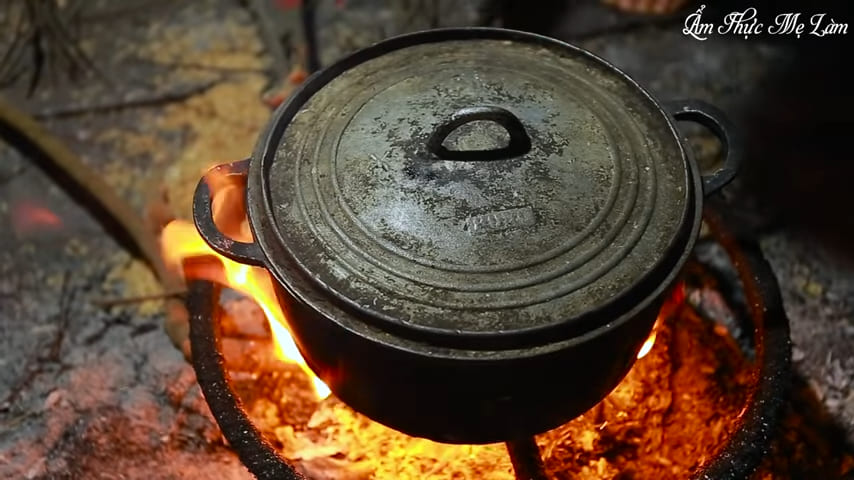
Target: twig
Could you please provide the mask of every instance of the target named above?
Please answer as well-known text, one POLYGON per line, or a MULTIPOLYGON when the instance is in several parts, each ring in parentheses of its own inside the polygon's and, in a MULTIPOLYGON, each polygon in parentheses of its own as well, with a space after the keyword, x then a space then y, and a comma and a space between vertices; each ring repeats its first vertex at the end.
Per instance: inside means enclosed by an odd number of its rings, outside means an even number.
POLYGON ((34 25, 33 35, 31 39, 33 64, 34 68, 31 75, 27 91, 27 97, 32 96, 40 80, 41 74, 45 61, 45 53, 42 44, 43 33, 40 26, 37 22, 37 8, 35 2, 26 2, 28 12, 34 25))
POLYGON ((313 73, 320 69, 320 64, 316 31, 316 18, 317 0, 303 0, 301 8, 301 18, 305 45, 306 69, 309 73, 313 73))
POLYGON ((59 310, 57 316, 57 325, 55 335, 47 347, 45 354, 37 354, 33 360, 36 364, 34 368, 29 369, 27 375, 11 388, 9 394, 0 404, 0 412, 8 411, 26 389, 45 371, 44 364, 49 363, 61 364, 61 349, 68 327, 70 318, 69 313, 74 296, 73 291, 69 288, 70 272, 65 270, 59 300, 59 310))
MULTIPOLYGON (((25 38, 25 15, 18 11, 18 16, 11 42, 0 58, 0 84, 4 83, 4 78, 7 69, 11 69, 12 67, 11 63, 12 56, 17 49, 21 47, 20 42, 25 38)), ((11 72, 10 77, 14 76, 11 73, 11 72)))
POLYGON ((62 118, 91 113, 99 113, 108 112, 131 108, 158 106, 174 102, 182 101, 190 97, 203 93, 217 84, 219 80, 213 80, 208 82, 192 85, 182 90, 164 92, 160 94, 132 99, 127 99, 99 104, 91 104, 73 105, 40 111, 34 114, 34 118, 40 119, 47 118, 62 118))
MULTIPOLYGON (((176 291, 184 288, 183 279, 168 268, 161 256, 158 240, 149 229, 139 214, 104 182, 99 174, 90 170, 64 143, 48 132, 31 116, 0 100, 0 137, 36 162, 45 172, 91 212, 121 243, 147 263, 159 279, 165 291, 176 291)), ((168 312, 165 326, 168 334, 175 345, 182 349, 186 342, 188 329, 186 308, 180 300, 168 298, 166 306, 168 312)))
POLYGON ((22 73, 18 71, 18 65, 26 52, 32 56, 32 68, 28 69, 30 73, 27 95, 31 96, 42 81, 43 76, 48 75, 51 82, 57 80, 56 74, 65 69, 71 80, 76 80, 79 72, 93 72, 100 81, 112 86, 112 81, 82 48, 71 24, 77 18, 82 2, 76 3, 62 9, 55 0, 24 0, 20 9, 19 16, 10 45, 3 54, 3 60, 0 64, 0 83, 11 83, 22 73))
MULTIPOLYGON (((26 72, 26 68, 19 66, 27 49, 24 45, 19 45, 14 50, 9 52, 9 58, 3 61, 5 62, 0 65, 0 82, 5 85, 10 85, 13 83, 26 72)), ((31 33, 27 33, 27 38, 26 42, 30 42, 31 33)))
POLYGON ((122 17, 126 17, 137 18, 138 14, 150 13, 155 9, 164 6, 170 9, 178 7, 189 2, 185 1, 165 0, 150 0, 135 3, 131 2, 121 2, 122 6, 111 9, 106 9, 102 11, 85 15, 81 14, 78 20, 82 23, 94 23, 106 21, 113 22, 122 17))
POLYGON ((60 293, 57 332, 53 340, 50 344, 46 355, 43 359, 50 362, 60 363, 61 351, 63 341, 69 325, 70 317, 70 310, 74 297, 74 292, 69 288, 70 276, 70 272, 66 270, 63 275, 62 288, 60 293))
POLYGON ((154 60, 142 57, 135 57, 132 61, 173 69, 200 70, 223 73, 266 73, 266 69, 258 67, 238 67, 211 65, 199 63, 187 62, 167 62, 154 60))
POLYGON ((112 86, 112 82, 89 57, 78 44, 77 40, 71 35, 63 21, 58 15, 58 8, 46 8, 45 16, 48 24, 52 26, 50 30, 55 37, 61 53, 65 54, 68 58, 72 69, 77 68, 82 65, 84 69, 87 68, 92 71, 103 81, 107 84, 112 86))
MULTIPOLYGON (((289 56, 286 51, 283 40, 274 20, 276 12, 272 10, 272 2, 265 0, 246 0, 245 3, 249 11, 255 19, 266 50, 271 59, 271 73, 276 82, 287 76, 289 65, 289 56)), ((293 30, 302 29, 294 13, 287 12, 285 20, 293 30)), ((302 32, 290 32, 295 38, 301 36, 302 32)))

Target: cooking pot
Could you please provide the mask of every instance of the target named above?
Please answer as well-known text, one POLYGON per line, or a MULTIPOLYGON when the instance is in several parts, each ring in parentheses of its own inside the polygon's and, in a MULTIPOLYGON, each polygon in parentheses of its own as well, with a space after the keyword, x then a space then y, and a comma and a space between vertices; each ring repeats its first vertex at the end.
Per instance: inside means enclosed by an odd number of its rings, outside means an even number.
POLYGON ((250 159, 216 167, 199 183, 194 197, 194 218, 198 231, 216 252, 237 261, 266 268, 274 278, 279 299, 296 342, 309 366, 343 402, 374 420, 405 433, 447 443, 491 443, 543 433, 583 413, 607 395, 631 368, 698 235, 703 197, 729 182, 736 172, 741 150, 730 124, 716 108, 694 101, 661 104, 620 70, 583 49, 535 34, 493 28, 435 29, 393 38, 356 52, 310 77, 276 113, 250 159), (213 222, 209 178, 213 175, 233 175, 246 182, 246 209, 254 241, 247 243, 226 237, 213 222), (712 174, 702 175, 676 129, 676 120, 694 121, 712 130, 724 144, 724 166, 712 174))

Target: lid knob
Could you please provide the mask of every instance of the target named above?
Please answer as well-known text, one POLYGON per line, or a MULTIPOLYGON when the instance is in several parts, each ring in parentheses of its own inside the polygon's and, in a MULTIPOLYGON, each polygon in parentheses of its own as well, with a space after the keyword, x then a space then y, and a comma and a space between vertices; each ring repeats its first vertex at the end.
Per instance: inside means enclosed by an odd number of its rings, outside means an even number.
POLYGON ((469 161, 486 161, 499 160, 517 157, 526 154, 531 148, 531 141, 520 120, 511 112, 503 108, 495 106, 479 106, 460 109, 451 116, 449 120, 437 126, 427 141, 428 151, 442 160, 469 161), (497 123, 506 130, 509 135, 509 141, 506 147, 484 150, 449 150, 443 145, 448 136, 459 127, 474 121, 491 121, 497 123))

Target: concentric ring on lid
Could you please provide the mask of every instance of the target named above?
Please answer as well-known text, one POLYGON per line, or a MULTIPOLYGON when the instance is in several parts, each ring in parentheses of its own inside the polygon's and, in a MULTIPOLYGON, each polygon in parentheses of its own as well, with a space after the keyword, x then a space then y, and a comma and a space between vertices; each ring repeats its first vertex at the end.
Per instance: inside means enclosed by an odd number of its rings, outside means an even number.
MULTIPOLYGON (((275 227, 293 261, 322 289, 378 323, 428 336, 504 336, 571 323, 633 291, 657 268, 682 232, 691 193, 691 179, 681 148, 664 115, 642 90, 618 71, 593 56, 546 43, 487 39, 460 39, 403 46, 349 67, 310 96, 288 123, 265 175, 275 227), (426 147, 431 133, 462 109, 474 107, 501 108, 518 119, 530 140, 530 149, 515 157, 480 161, 439 159, 426 147)), ((473 121, 458 127, 444 142, 453 151, 506 147, 508 134, 503 126, 493 121, 473 121)))

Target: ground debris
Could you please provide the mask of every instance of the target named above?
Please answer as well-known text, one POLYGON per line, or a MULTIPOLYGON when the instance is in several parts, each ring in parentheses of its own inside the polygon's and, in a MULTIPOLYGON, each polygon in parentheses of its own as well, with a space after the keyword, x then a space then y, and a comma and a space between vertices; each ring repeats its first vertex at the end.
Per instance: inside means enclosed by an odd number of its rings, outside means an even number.
POLYGON ((638 361, 626 378, 604 401, 582 416, 544 435, 539 439, 547 470, 554 479, 597 479, 630 478, 684 479, 713 456, 729 436, 745 400, 748 365, 739 351, 715 332, 714 325, 701 319, 688 308, 683 308, 675 316, 661 320, 657 327, 656 342, 649 354, 638 361))
MULTIPOLYGON (((233 384, 248 410, 255 424, 285 457, 300 465, 311 478, 335 480, 368 479, 480 479, 513 480, 512 468, 503 444, 476 446, 452 446, 406 436, 370 420, 354 411, 333 397, 318 402, 306 375, 296 365, 284 364, 266 372, 259 372, 249 375, 244 372, 232 371, 233 384)), ((230 358, 226 351, 226 362, 238 365, 246 364, 230 358)), ((272 350, 255 341, 259 348, 272 354, 272 350)))

